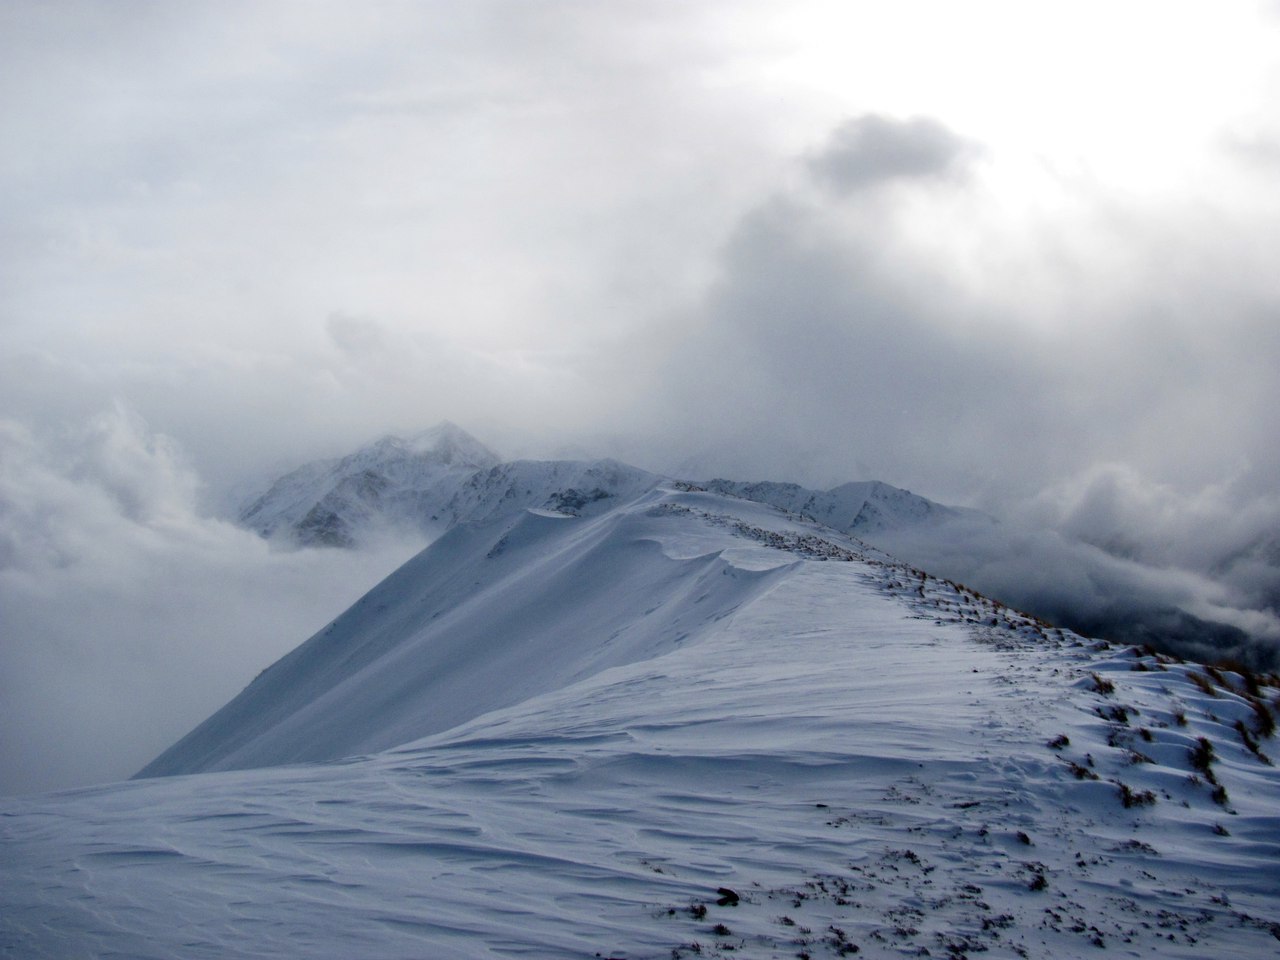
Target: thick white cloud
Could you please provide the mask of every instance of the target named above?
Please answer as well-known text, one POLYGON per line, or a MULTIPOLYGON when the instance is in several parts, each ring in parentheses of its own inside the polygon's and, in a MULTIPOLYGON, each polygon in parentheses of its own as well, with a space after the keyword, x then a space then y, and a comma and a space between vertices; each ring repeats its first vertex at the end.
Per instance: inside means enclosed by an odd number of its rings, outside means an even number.
POLYGON ((782 189, 744 218, 726 251, 722 274, 664 372, 667 422, 696 424, 710 441, 698 456, 678 431, 665 440, 702 472, 828 482, 851 476, 874 477, 989 509, 1009 521, 994 528, 962 526, 939 540, 907 536, 888 543, 918 563, 1085 630, 1136 640, 1167 640, 1182 652, 1276 663, 1280 628, 1280 462, 1272 438, 1280 428, 1280 346, 1273 317, 1280 300, 1273 277, 1255 258, 1249 244, 1275 231, 1238 211, 1219 211, 1212 236, 1197 235, 1206 213, 1170 208, 1160 217, 1098 189, 1080 193, 1076 221, 1109 215, 1118 231, 1103 243, 1092 233, 1028 239, 1024 223, 974 223, 993 251, 987 262, 963 263, 964 250, 921 234, 923 221, 941 224, 984 198, 982 159, 938 123, 865 116, 843 126, 805 165, 815 182, 782 189), (1010 259, 1028 268, 1007 280, 999 274, 1010 259), (1230 267, 1220 244, 1239 253, 1230 267), (1091 286, 1070 292, 1071 278, 1091 286))
POLYGON ((336 551, 274 552, 253 534, 202 514, 195 507, 196 478, 182 462, 172 441, 151 433, 130 412, 117 407, 64 437, 37 436, 13 420, 0 425, 0 793, 48 789, 128 776, 241 689, 255 674, 333 618, 418 545, 386 543, 365 555, 336 551))

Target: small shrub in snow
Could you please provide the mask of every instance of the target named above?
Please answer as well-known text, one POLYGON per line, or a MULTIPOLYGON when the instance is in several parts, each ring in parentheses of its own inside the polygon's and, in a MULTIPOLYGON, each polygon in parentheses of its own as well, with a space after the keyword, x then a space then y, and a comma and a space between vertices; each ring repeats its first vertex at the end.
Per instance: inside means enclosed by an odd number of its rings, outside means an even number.
POLYGON ((1211 767, 1216 757, 1212 743, 1206 737, 1198 737, 1196 746, 1189 750, 1189 759, 1192 767, 1201 773, 1210 783, 1217 784, 1217 779, 1211 767))
POLYGON ((1125 783, 1119 782, 1118 785, 1123 806, 1127 808, 1155 805, 1156 801, 1156 795, 1151 790, 1135 791, 1125 783))
POLYGON ((1276 730, 1276 723, 1275 716, 1270 706, 1259 697, 1250 697, 1249 702, 1255 716, 1255 729, 1258 735, 1265 738, 1273 736, 1276 730))
POLYGON ((1254 738, 1243 720, 1237 720, 1234 726, 1245 747, 1252 753, 1262 762, 1268 765, 1272 765, 1270 759, 1261 751, 1257 741, 1254 738))
POLYGON ((1090 673, 1092 679, 1094 691, 1102 695, 1110 695, 1114 693, 1115 688, 1112 682, 1100 676, 1096 673, 1090 673))
POLYGON ((828 941, 839 957, 860 953, 860 948, 856 945, 849 942, 846 932, 841 928, 831 924, 828 929, 831 935, 828 941))
POLYGON ((1218 698, 1219 694, 1212 680, 1206 675, 1193 671, 1189 671, 1186 675, 1199 689, 1207 695, 1214 698, 1218 698))
POLYGON ((1232 672, 1240 676, 1247 694, 1251 696, 1259 696, 1262 678, 1248 667, 1239 661, 1229 658, 1216 662, 1210 670, 1212 676, 1216 674, 1220 675, 1222 671, 1232 672))
POLYGON ((1105 709, 1101 707, 1096 708, 1097 715, 1106 720, 1123 725, 1128 725, 1130 709, 1120 705, 1114 705, 1105 709))
POLYGON ((1088 768, 1073 761, 1069 763, 1069 768, 1077 780, 1099 780, 1098 775, 1088 768))

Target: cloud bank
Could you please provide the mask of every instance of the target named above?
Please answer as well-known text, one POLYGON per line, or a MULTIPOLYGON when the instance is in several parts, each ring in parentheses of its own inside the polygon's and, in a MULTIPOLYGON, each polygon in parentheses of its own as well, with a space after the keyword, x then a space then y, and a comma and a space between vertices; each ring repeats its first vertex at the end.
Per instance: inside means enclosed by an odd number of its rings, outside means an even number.
POLYGON ((335 556, 277 555, 220 520, 243 493, 295 464, 451 418, 510 456, 611 455, 669 474, 793 480, 813 486, 875 478, 1002 517, 1002 540, 959 530, 936 555, 980 588, 1119 625, 1143 596, 1144 623, 1195 632, 1169 609, 1272 643, 1277 606, 1280 370, 1279 192, 1280 23, 1270 6, 1083 2, 1061 10, 995 0, 979 4, 541 3, 426 3, 201 5, 7 3, 0 12, 0 192, 9 200, 0 227, 0 418, 5 422, 0 546, 7 768, 39 785, 57 742, 98 740, 75 761, 96 778, 134 763, 96 761, 117 738, 141 759, 183 731, 157 732, 186 709, 195 721, 244 678, 332 614, 311 602, 361 578, 335 556), (154 734, 99 715, 158 696, 154 734), (19 729, 40 696, 62 716, 19 729))
MULTIPOLYGON (((1231 656, 1272 669, 1280 660, 1280 464, 1272 438, 1280 428, 1276 284, 1247 253, 1230 275, 1215 275, 1225 237, 1242 250, 1256 233, 1247 219, 1207 240, 1146 223, 1125 238, 1128 272, 1114 277, 1112 252, 1024 228, 971 222, 988 258, 1016 275, 1019 297, 989 275, 992 265, 941 257, 918 218, 945 232, 950 217, 968 217, 981 197, 982 157, 939 123, 867 116, 842 124, 805 163, 805 180, 769 198, 744 218, 726 249, 722 271, 680 353, 665 370, 673 422, 698 423, 712 439, 703 454, 714 465, 700 472, 794 480, 798 469, 823 484, 850 476, 883 479, 941 499, 982 506, 1005 522, 890 538, 884 545, 921 565, 1085 632, 1211 658, 1231 656)), ((1079 195, 1080 216, 1093 217, 1109 200, 1091 192, 1079 195)))
POLYGON ((364 555, 338 551, 274 552, 253 534, 202 514, 195 508, 196 479, 170 440, 151 433, 129 411, 117 407, 92 419, 84 428, 61 438, 40 437, 11 420, 0 424, 0 793, 24 792, 126 778, 241 689, 258 672, 330 620, 415 549, 417 544, 383 544, 364 555))

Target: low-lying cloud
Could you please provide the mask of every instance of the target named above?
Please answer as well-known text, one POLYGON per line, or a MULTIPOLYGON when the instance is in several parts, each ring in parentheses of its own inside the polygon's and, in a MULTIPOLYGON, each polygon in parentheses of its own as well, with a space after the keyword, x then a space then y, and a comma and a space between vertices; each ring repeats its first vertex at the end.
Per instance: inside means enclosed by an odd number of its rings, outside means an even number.
MULTIPOLYGON (((1205 661, 1234 660, 1259 670, 1280 667, 1280 622, 1274 596, 1267 597, 1232 577, 1216 576, 1207 571, 1151 563, 1117 556, 1089 543, 1070 538, 1059 531, 1012 520, 994 522, 965 517, 934 529, 907 529, 878 536, 875 543, 938 576, 958 580, 990 596, 1088 636, 1104 637, 1115 642, 1152 646, 1163 651, 1205 661)), ((1267 572, 1273 583, 1280 567, 1272 564, 1267 572)))
POLYGON ((59 438, 37 435, 15 421, 0 421, 0 746, 0 793, 27 792, 126 778, 236 693, 258 672, 338 614, 421 544, 387 543, 360 554, 341 551, 274 552, 254 534, 200 513, 194 504, 198 482, 172 441, 152 433, 124 408, 116 408, 59 438))

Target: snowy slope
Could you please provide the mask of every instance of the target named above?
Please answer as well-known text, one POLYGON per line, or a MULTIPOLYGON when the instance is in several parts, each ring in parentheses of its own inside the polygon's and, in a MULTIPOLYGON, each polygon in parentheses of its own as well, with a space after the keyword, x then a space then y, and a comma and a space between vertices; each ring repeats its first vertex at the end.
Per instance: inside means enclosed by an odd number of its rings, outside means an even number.
POLYGON ((1278 752, 1262 725, 1277 690, 1173 660, 1084 641, 858 547, 854 541, 756 502, 665 486, 607 512, 578 518, 535 512, 455 529, 344 617, 261 677, 274 696, 244 701, 201 740, 177 745, 170 760, 190 768, 237 765, 256 751, 343 751, 348 724, 360 739, 408 736, 420 713, 435 716, 428 736, 348 759, 145 780, 48 796, 0 799, 0 954, 17 957, 836 957, 1048 957, 1264 957, 1280 948, 1280 773, 1253 751, 1278 752), (402 671, 420 671, 401 691, 383 690, 402 671), (416 682, 435 684, 433 696, 416 698, 416 682))
POLYGON ((444 515, 448 503, 470 476, 499 462, 497 456, 456 425, 446 422, 411 438, 385 437, 341 459, 307 464, 282 477, 241 511, 239 521, 266 537, 279 537, 303 545, 353 546, 381 526, 401 525, 436 534, 453 519, 444 515))
POLYGON ((749 599, 768 582, 768 575, 733 568, 714 553, 676 560, 664 554, 649 533, 654 524, 643 501, 587 521, 543 511, 522 510, 480 523, 458 525, 389 577, 333 623, 260 675, 243 693, 141 772, 150 776, 329 759, 391 747, 564 686, 603 669, 664 653, 749 599))

